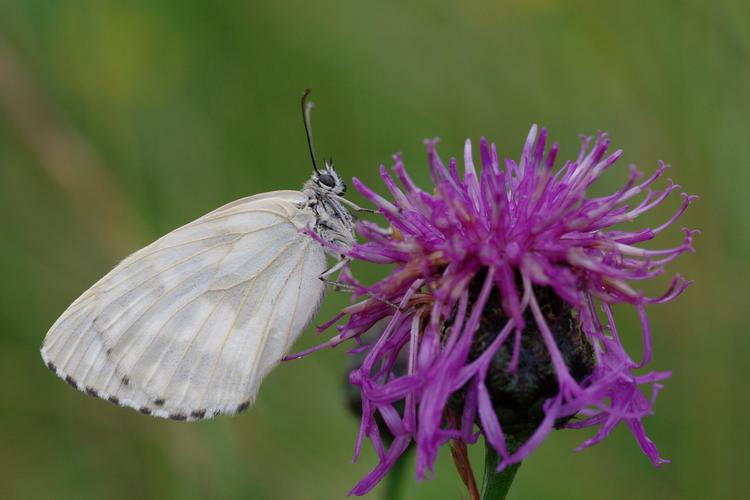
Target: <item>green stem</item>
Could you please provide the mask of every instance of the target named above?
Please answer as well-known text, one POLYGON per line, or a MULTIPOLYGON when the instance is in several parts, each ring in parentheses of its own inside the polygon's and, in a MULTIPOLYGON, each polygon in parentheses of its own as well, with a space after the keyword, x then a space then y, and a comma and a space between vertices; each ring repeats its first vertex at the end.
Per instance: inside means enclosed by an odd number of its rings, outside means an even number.
POLYGON ((485 464, 482 489, 481 496, 482 500, 504 500, 510 488, 516 474, 521 464, 519 463, 509 466, 499 473, 495 472, 499 462, 499 457, 491 445, 485 441, 486 454, 485 455, 485 464))

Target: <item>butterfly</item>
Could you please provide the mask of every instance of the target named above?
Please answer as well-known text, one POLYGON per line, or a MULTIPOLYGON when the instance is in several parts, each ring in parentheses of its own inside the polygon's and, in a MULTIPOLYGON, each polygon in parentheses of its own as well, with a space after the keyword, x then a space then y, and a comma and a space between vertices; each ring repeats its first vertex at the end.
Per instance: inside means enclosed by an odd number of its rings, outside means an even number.
POLYGON ((319 170, 315 158, 310 125, 311 103, 306 101, 309 89, 302 96, 302 113, 314 172, 301 191, 275 191, 242 198, 215 210, 171 232, 126 258, 70 305, 48 331, 41 348, 41 356, 50 370, 79 390, 148 415, 176 420, 197 420, 241 412, 254 402, 262 379, 274 368, 319 310, 326 288, 327 278, 347 261, 337 253, 338 263, 327 270, 325 247, 305 231, 312 230, 320 240, 348 249, 355 242, 353 217, 349 209, 369 211, 343 198, 347 187, 330 160, 319 170))

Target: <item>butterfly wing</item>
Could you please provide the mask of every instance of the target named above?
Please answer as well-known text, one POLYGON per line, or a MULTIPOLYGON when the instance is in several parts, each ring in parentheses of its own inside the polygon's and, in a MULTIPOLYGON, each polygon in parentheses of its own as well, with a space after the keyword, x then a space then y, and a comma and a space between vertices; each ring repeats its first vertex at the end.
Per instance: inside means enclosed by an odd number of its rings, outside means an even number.
POLYGON ((315 220, 311 210, 304 206, 305 196, 297 191, 277 191, 238 200, 214 211, 174 231, 128 257, 81 296, 61 316, 50 329, 40 351, 49 368, 79 390, 152 415, 179 420, 192 420, 240 412, 253 402, 262 378, 276 365, 319 308, 326 287, 317 277, 327 268, 323 248, 299 230, 315 220))

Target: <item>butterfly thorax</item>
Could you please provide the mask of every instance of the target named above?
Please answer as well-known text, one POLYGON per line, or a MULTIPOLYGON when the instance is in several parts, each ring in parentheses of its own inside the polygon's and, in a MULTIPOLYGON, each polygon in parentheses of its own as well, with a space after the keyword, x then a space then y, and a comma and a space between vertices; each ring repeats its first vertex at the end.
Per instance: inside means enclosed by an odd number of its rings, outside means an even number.
POLYGON ((347 249, 351 248, 355 240, 353 218, 351 214, 338 199, 346 190, 346 185, 336 171, 332 163, 326 162, 324 171, 314 171, 310 180, 305 183, 302 191, 308 198, 307 205, 313 212, 315 219, 313 230, 325 241, 347 249))

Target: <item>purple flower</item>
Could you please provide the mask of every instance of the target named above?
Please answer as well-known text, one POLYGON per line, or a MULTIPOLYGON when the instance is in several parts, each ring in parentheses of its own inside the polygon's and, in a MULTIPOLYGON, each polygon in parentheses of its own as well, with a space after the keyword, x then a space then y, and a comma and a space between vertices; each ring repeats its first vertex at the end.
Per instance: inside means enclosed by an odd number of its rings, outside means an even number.
POLYGON ((470 141, 466 140, 462 177, 453 158, 446 168, 436 152, 436 140, 426 142, 434 190, 423 191, 411 181, 398 154, 393 169, 400 186, 383 165, 379 169, 392 200, 382 197, 354 178, 355 189, 377 206, 390 227, 360 221, 358 231, 364 241, 349 249, 335 249, 351 259, 393 266, 388 276, 368 287, 356 281, 347 267, 341 276, 363 300, 346 308, 321 331, 345 317, 338 334, 325 343, 294 357, 353 339, 366 354, 361 365, 350 373, 350 382, 359 387, 363 414, 354 458, 367 436, 379 456, 380 463, 350 493, 360 495, 372 489, 413 441, 417 452, 417 476, 422 479, 431 471, 440 447, 451 439, 473 444, 481 433, 501 458, 498 471, 527 457, 555 427, 598 427, 597 433, 576 449, 586 448, 606 437, 621 421, 627 424, 641 448, 656 466, 666 462, 645 432, 641 418, 651 414, 656 395, 669 372, 642 372, 653 355, 646 306, 673 300, 691 283, 676 274, 664 295, 649 298, 632 284, 661 274, 666 264, 691 248, 694 232, 686 229, 679 247, 650 251, 635 245, 652 239, 672 225, 695 197, 682 193, 683 201, 676 213, 659 227, 628 231, 612 227, 631 221, 661 203, 680 187, 669 180, 662 190, 650 189, 669 167, 661 162, 653 174, 639 183, 640 173, 631 165, 627 184, 609 196, 589 197, 586 190, 622 155, 620 150, 606 156, 609 140, 606 134, 584 139, 578 158, 554 169, 558 143, 546 150, 547 133, 532 126, 519 161, 507 160, 502 168, 494 145, 480 139, 481 171, 476 170, 470 141), (614 304, 633 306, 639 318, 643 345, 642 359, 634 360, 624 349, 613 315, 614 304), (367 345, 359 338, 385 317, 388 325, 375 343, 367 345), (525 389, 510 397, 510 388, 529 382, 533 396, 525 389), (378 422, 394 437, 386 448, 378 422), (509 445, 509 435, 522 436, 520 445, 509 445), (643 394, 641 386, 650 386, 650 397, 643 394), (540 397, 536 414, 532 408, 534 399, 540 397), (546 367, 550 380, 537 372, 546 367))

